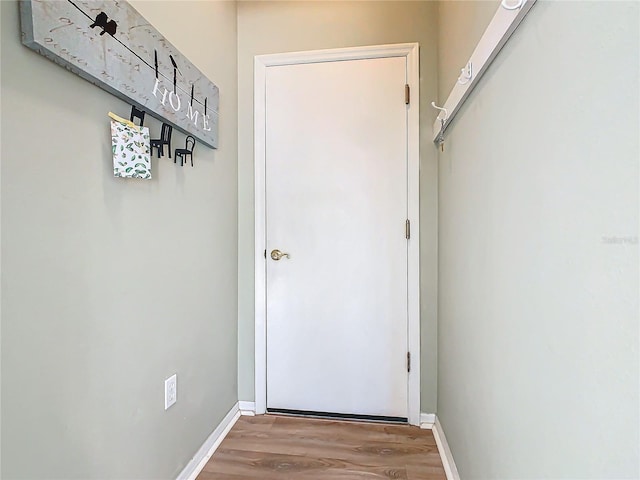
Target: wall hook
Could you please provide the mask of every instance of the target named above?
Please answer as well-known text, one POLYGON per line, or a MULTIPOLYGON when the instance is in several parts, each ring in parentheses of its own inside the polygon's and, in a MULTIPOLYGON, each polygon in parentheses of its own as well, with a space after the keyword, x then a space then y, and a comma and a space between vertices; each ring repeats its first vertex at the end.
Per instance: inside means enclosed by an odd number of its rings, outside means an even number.
POLYGON ((472 62, 468 62, 466 66, 465 67, 461 69, 461 74, 458 78, 458 82, 460 85, 464 85, 469 83, 472 80, 473 76, 472 62))
MULTIPOLYGON (((432 107, 441 111, 441 113, 444 112, 444 118, 443 118, 440 120, 446 121, 448 116, 448 112, 446 108, 440 107, 436 105, 434 101, 431 102, 432 107)), ((438 117, 440 117, 440 113, 439 112, 438 117)))
POLYGON ((431 104, 435 109, 440 110, 438 117, 440 121, 441 126, 440 131, 436 139, 435 138, 435 143, 440 147, 443 152, 444 150, 444 132, 445 126, 448 116, 448 110, 445 108, 437 106, 432 100, 431 104), (441 115, 443 112, 445 116, 441 117, 441 115))
POLYGON ((517 10, 521 8, 525 2, 525 0, 517 0, 513 5, 509 5, 509 1, 507 0, 502 0, 501 4, 503 8, 504 8, 508 10, 517 10))
POLYGON ((444 119, 440 119, 441 126, 440 131, 435 141, 436 142, 438 146, 440 146, 442 152, 444 152, 444 137, 445 121, 444 119))

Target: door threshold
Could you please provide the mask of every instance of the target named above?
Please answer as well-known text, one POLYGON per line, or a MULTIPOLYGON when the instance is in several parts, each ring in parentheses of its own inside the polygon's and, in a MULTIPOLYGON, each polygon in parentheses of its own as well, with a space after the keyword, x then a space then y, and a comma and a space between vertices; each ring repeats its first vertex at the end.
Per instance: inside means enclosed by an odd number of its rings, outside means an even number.
POLYGON ((334 420, 353 421, 375 423, 405 424, 409 423, 407 417, 383 416, 370 415, 337 413, 287 409, 271 408, 267 408, 267 414, 273 414, 298 417, 315 418, 334 420))

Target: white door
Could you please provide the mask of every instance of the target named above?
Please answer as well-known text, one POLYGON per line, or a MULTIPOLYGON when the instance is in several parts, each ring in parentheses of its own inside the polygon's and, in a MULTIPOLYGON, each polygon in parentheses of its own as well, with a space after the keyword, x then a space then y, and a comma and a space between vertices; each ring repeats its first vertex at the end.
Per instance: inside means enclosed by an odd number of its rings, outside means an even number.
POLYGON ((287 410, 407 418, 407 241, 404 233, 407 216, 407 108, 405 104, 406 58, 396 57, 267 67, 266 77, 266 153, 267 407, 270 411, 287 410), (271 257, 273 249, 289 254, 277 260, 271 257))

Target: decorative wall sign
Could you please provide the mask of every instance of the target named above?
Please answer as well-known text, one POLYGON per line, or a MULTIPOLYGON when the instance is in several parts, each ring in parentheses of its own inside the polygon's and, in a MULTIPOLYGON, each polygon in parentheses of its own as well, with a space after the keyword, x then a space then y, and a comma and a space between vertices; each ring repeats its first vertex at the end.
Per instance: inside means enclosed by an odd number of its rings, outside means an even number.
POLYGON ((126 1, 90 0, 22 0, 20 4, 23 44, 116 96, 142 109, 162 121, 196 138, 206 145, 216 149, 218 142, 218 116, 219 88, 209 80, 126 1))

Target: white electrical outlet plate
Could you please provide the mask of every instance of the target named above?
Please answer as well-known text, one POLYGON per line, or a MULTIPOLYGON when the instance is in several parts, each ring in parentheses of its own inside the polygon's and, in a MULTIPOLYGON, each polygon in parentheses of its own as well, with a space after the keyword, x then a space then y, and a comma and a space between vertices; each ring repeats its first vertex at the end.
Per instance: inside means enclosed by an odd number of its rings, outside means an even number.
POLYGON ((177 374, 172 375, 172 376, 165 380, 165 411, 177 401, 177 374))

